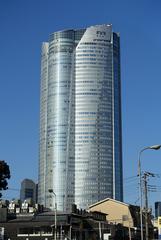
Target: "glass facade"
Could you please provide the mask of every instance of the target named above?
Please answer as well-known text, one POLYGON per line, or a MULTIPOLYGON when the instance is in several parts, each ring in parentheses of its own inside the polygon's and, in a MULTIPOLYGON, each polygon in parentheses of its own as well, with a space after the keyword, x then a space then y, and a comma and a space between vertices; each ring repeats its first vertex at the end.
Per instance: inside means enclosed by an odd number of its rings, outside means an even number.
POLYGON ((100 25, 90 27, 86 29, 74 30, 68 30, 54 33, 50 36, 49 43, 44 43, 42 50, 41 81, 40 137, 39 183, 39 203, 43 204, 47 207, 53 207, 53 197, 47 190, 52 188, 56 194, 58 209, 63 210, 70 210, 72 203, 76 203, 80 208, 84 208, 93 203, 108 197, 115 198, 119 200, 123 199, 122 180, 122 163, 121 140, 121 107, 120 84, 120 60, 119 35, 112 32, 112 25, 100 25))
POLYGON ((30 200, 34 203, 36 203, 36 186, 35 182, 34 182, 30 179, 25 179, 21 182, 20 197, 21 202, 22 202, 28 199, 32 199, 30 200))
POLYGON ((43 43, 42 47, 41 62, 41 81, 40 106, 40 130, 39 149, 39 173, 38 186, 38 190, 39 202, 44 204, 45 206, 46 204, 45 192, 46 174, 46 164, 47 160, 46 158, 47 154, 46 153, 47 133, 47 106, 48 86, 48 43, 43 43))

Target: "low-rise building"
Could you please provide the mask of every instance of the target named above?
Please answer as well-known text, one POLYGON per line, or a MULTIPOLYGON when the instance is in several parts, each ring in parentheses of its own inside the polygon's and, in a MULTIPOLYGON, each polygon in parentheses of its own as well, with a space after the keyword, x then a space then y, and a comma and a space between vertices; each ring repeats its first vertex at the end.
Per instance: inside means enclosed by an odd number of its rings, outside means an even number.
MULTIPOLYGON (((89 207, 89 211, 96 211, 101 212, 106 214, 106 219, 109 223, 116 224, 120 224, 125 227, 127 227, 129 230, 129 235, 133 235, 138 236, 140 235, 140 207, 115 200, 113 199, 107 198, 94 204, 89 207)), ((152 238, 153 235, 153 228, 150 216, 150 213, 149 216, 148 222, 149 228, 149 233, 152 238)), ((143 227, 145 231, 145 222, 144 213, 143 215, 143 227)))
POLYGON ((47 209, 43 209, 43 207, 37 204, 31 206, 31 202, 26 201, 22 203, 18 201, 5 202, 0 204, 0 235, 2 240, 53 240, 55 235, 55 228, 56 232, 57 240, 101 240, 136 240, 140 239, 140 222, 139 207, 127 204, 111 199, 105 199, 105 200, 97 203, 90 206, 89 211, 81 210, 77 209, 76 205, 73 205, 72 212, 57 212, 47 209), (56 225, 54 224, 56 219, 56 225))
MULTIPOLYGON (((37 205, 31 206, 27 202, 23 203, 19 206, 13 201, 7 205, 9 206, 1 205, 0 212, 0 219, 1 239, 6 240, 50 240, 54 238, 55 224, 55 212, 50 210, 44 210, 41 206, 37 205)), ((109 236, 115 235, 115 226, 110 226, 106 220, 106 214, 97 212, 88 212, 81 210, 79 210, 75 207, 71 213, 57 212, 56 217, 56 230, 57 240, 65 240, 69 239, 78 240, 95 240, 100 238, 109 239, 109 236)))

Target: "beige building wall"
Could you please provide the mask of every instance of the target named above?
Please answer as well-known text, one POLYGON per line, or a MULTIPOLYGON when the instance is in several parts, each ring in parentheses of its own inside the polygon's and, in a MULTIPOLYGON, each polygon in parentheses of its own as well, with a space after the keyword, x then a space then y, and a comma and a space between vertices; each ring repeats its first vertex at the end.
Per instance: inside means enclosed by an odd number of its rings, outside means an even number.
POLYGON ((134 227, 133 219, 132 218, 131 214, 129 210, 129 205, 122 202, 121 202, 111 199, 107 198, 109 199, 106 199, 90 206, 89 209, 91 211, 97 211, 102 212, 107 214, 106 220, 107 219, 110 223, 111 222, 115 224, 121 223, 123 226, 130 227, 134 227))

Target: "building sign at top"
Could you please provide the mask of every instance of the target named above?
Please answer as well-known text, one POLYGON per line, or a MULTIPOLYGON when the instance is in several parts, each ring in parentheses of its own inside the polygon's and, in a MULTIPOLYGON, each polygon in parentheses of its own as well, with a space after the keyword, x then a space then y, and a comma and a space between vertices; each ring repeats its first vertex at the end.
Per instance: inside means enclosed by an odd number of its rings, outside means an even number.
POLYGON ((96 32, 97 36, 98 37, 105 37, 106 33, 105 31, 98 31, 96 32))

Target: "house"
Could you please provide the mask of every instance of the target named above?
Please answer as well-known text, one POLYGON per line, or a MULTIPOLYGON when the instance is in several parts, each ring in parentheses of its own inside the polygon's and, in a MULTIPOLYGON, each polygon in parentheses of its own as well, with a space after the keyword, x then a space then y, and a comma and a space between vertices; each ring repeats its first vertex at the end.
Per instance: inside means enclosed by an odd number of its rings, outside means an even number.
MULTIPOLYGON (((110 198, 107 198, 103 200, 89 206, 89 211, 96 211, 101 212, 106 214, 106 219, 109 223, 110 224, 120 224, 124 227, 127 227, 129 230, 129 235, 133 235, 138 236, 140 235, 140 207, 115 200, 110 198)), ((153 236, 153 228, 151 220, 151 215, 149 214, 148 224, 149 226, 149 236, 153 236)), ((143 228, 145 232, 145 222, 144 213, 143 215, 143 228)))

